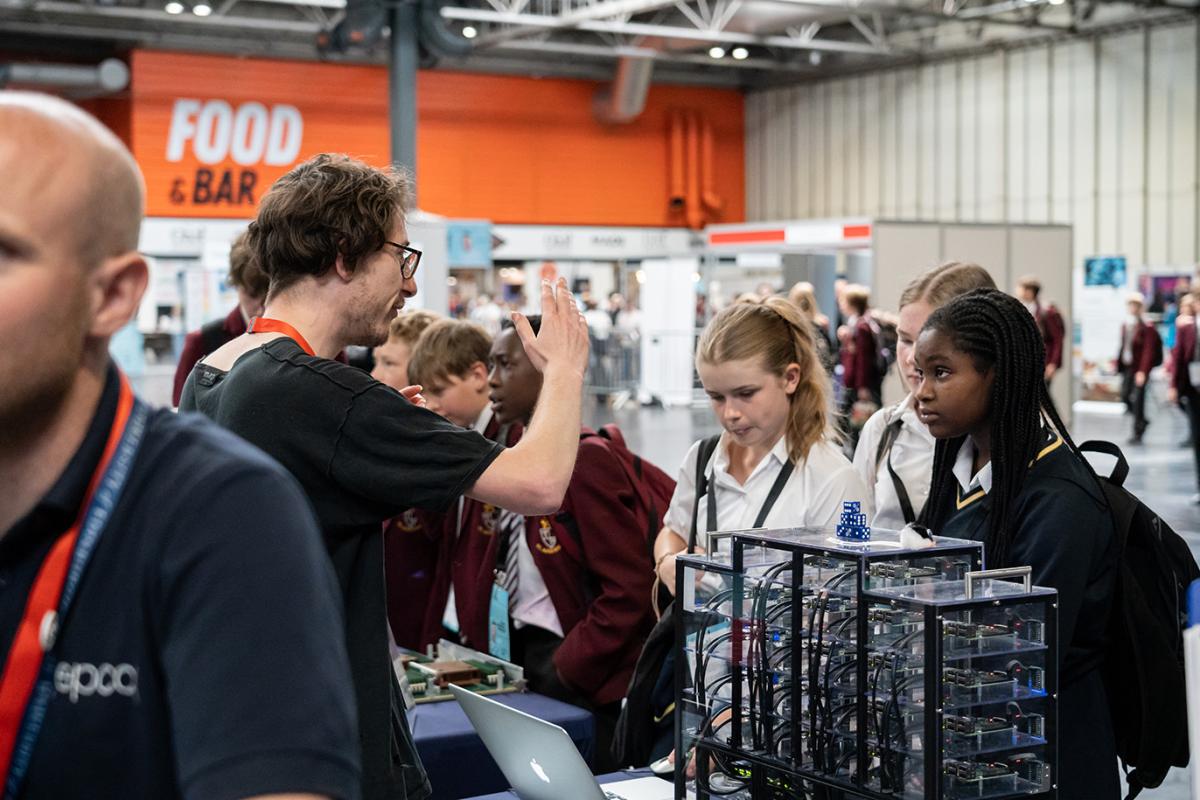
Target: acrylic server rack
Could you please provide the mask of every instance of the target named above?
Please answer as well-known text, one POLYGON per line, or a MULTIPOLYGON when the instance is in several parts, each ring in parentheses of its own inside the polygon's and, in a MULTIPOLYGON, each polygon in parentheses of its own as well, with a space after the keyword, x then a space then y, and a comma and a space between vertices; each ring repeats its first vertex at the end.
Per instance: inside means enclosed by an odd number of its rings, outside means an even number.
POLYGON ((1029 585, 1029 569, 983 572, 980 543, 940 538, 924 548, 902 548, 898 532, 874 530, 869 541, 847 541, 826 530, 736 531, 706 556, 683 556, 678 560, 676 606, 676 754, 692 754, 694 781, 681 766, 676 772, 676 797, 681 800, 691 788, 697 798, 834 800, 843 797, 935 799, 1055 797, 1057 656, 1055 591, 1029 585))

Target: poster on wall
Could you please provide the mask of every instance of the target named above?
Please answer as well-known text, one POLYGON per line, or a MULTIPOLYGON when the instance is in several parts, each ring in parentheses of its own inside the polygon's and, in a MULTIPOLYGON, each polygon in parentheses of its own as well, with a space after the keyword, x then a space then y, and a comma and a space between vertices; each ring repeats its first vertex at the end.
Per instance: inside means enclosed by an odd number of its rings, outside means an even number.
POLYGON ((1084 260, 1084 284, 1089 287, 1098 286, 1109 286, 1119 288, 1126 286, 1128 281, 1126 259, 1122 256, 1116 257, 1091 257, 1084 260))
POLYGON ((1126 314, 1125 303, 1131 286, 1126 257, 1118 255, 1102 255, 1085 257, 1082 264, 1082 287, 1077 286, 1078 298, 1074 305, 1078 338, 1077 362, 1080 366, 1082 400, 1113 402, 1119 401, 1120 380, 1116 372, 1115 358, 1120 346, 1120 330, 1126 314))

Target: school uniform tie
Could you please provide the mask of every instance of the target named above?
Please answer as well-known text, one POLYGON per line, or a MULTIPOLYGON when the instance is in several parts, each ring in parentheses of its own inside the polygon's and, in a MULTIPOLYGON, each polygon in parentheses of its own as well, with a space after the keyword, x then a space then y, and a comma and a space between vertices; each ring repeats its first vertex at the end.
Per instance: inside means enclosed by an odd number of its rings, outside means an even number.
POLYGON ((504 578, 502 582, 502 587, 507 593, 509 614, 512 615, 516 608, 517 592, 519 581, 518 554, 521 538, 524 534, 524 517, 510 512, 503 512, 503 517, 501 521, 501 530, 506 539, 507 546, 504 565, 504 578))

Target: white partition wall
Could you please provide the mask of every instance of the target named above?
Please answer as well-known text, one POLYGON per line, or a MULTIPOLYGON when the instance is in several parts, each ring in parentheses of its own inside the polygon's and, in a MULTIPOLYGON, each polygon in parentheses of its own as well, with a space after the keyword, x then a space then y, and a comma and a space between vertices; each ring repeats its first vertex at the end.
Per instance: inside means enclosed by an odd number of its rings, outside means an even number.
POLYGON ((644 277, 640 292, 642 317, 641 360, 641 392, 668 405, 686 405, 691 403, 693 388, 693 350, 696 325, 695 275, 699 267, 699 259, 692 257, 651 259, 642 262, 644 277))
MULTIPOLYGON (((1073 283, 1072 278, 1072 229, 1068 226, 1044 225, 961 225, 875 221, 873 228, 874 260, 874 279, 872 283, 872 303, 881 308, 895 310, 903 287, 927 269, 945 261, 969 261, 978 263, 990 271, 1000 290, 1011 292, 1020 276, 1035 275, 1043 285, 1042 300, 1056 305, 1067 324, 1062 373, 1052 382, 1052 399, 1063 418, 1069 421, 1074 395, 1074 380, 1072 358, 1073 283)), ((892 402, 902 396, 900 381, 893 374, 884 385, 885 401, 892 402)))

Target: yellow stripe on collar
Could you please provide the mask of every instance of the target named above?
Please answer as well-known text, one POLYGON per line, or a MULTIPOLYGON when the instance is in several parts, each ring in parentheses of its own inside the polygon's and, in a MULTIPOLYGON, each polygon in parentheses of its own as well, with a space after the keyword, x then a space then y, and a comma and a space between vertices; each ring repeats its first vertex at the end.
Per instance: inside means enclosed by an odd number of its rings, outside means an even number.
POLYGON ((962 491, 961 486, 957 486, 956 510, 961 510, 977 501, 987 494, 981 486, 976 491, 964 498, 962 496, 962 491))
POLYGON ((1055 433, 1055 439, 1043 448, 1029 465, 1031 467, 1037 462, 1064 444, 1064 441, 1060 434, 1055 433))
MULTIPOLYGON (((962 495, 962 489, 961 485, 956 485, 957 496, 956 501, 957 510, 961 510, 972 504, 987 494, 982 487, 973 492, 965 498, 962 495)), ((1057 449, 1064 444, 1063 438, 1058 433, 1054 433, 1054 440, 1048 443, 1029 464, 1030 467, 1057 449)))

